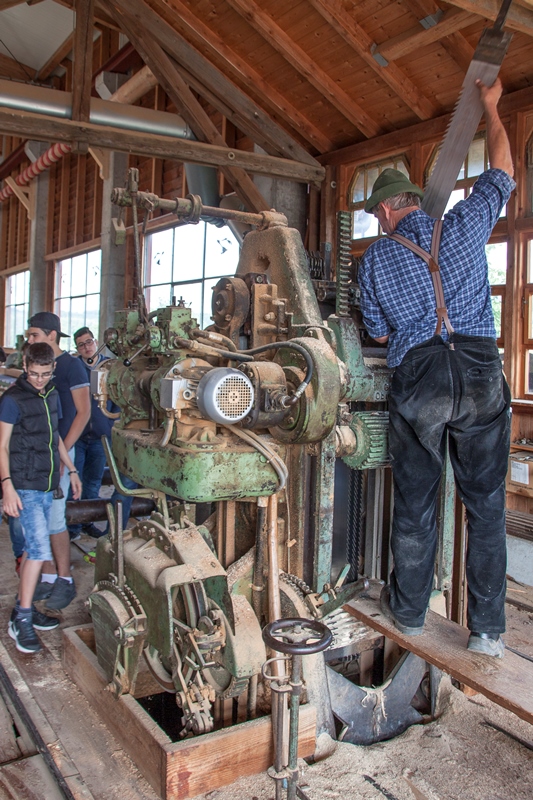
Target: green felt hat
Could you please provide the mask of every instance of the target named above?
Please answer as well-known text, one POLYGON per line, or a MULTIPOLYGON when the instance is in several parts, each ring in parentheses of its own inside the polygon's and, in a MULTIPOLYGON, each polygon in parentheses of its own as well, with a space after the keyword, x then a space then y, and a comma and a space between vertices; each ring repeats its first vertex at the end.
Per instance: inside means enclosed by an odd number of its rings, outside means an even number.
POLYGON ((410 182, 403 172, 390 168, 386 168, 379 176, 373 185, 372 192, 366 203, 364 208, 365 212, 370 213, 377 204, 398 194, 406 192, 414 193, 422 198, 425 194, 418 186, 410 182))

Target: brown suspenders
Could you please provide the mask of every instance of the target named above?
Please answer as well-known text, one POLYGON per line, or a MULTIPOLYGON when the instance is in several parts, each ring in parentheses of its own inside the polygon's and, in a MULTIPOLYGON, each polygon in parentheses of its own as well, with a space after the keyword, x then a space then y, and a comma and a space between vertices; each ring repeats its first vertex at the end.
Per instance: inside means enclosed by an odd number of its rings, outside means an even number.
POLYGON ((406 247, 424 260, 428 266, 432 279, 436 302, 437 325, 435 331, 435 335, 440 335, 443 321, 449 335, 455 331, 449 319, 444 297, 439 265, 438 264, 438 258, 442 228, 442 220, 437 220, 434 226, 430 253, 429 253, 407 238, 399 234, 393 233, 389 237, 406 247))

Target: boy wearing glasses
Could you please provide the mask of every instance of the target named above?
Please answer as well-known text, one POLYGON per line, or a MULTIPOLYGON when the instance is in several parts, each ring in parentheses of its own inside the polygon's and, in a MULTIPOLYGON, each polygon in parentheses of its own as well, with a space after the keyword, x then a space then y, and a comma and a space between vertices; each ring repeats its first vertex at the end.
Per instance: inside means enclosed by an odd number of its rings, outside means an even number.
MULTIPOLYGON (((59 432, 72 462, 75 456, 74 446, 88 423, 90 416, 90 399, 89 386, 85 370, 80 361, 59 347, 60 338, 68 335, 61 332, 60 318, 52 312, 40 312, 33 315, 28 322, 27 338, 29 343, 46 342, 52 349, 55 357, 54 372, 54 384, 58 392, 61 404, 62 417, 59 421, 59 432)), ((67 473, 64 471, 60 480, 60 492, 53 502, 50 518, 50 529, 52 551, 55 562, 48 562, 43 567, 41 582, 37 586, 34 600, 47 599, 47 608, 56 610, 65 608, 76 597, 76 588, 70 572, 70 541, 65 518, 66 506, 66 498, 70 487, 67 473)))
MULTIPOLYGON (((102 436, 111 437, 111 430, 114 420, 106 416, 99 407, 97 399, 91 398, 91 414, 89 422, 76 444, 74 463, 81 477, 83 486, 82 499, 94 499, 98 498, 106 461, 105 453, 101 441, 102 436)), ((79 360, 84 366, 89 382, 91 371, 108 358, 102 354, 96 355, 98 348, 98 343, 89 327, 82 327, 74 333, 73 337, 79 356, 79 360)), ((105 534, 93 522, 82 525, 72 525, 68 528, 71 539, 75 539, 82 532, 97 539, 105 534)), ((120 411, 119 407, 108 400, 107 407, 108 412, 115 413, 120 411)))
POLYGON ((81 495, 81 482, 58 431, 59 421, 62 415, 58 392, 51 382, 55 360, 52 348, 46 342, 28 345, 24 355, 25 371, 3 395, 0 402, 0 478, 2 483, 4 511, 11 517, 20 518, 24 533, 26 553, 21 565, 19 594, 9 622, 8 631, 18 650, 24 653, 36 653, 42 649, 34 629, 49 630, 57 627, 59 621, 40 612, 33 605, 33 598, 43 563, 52 559, 49 525, 54 492, 60 484, 60 462, 64 465, 75 499, 81 495))

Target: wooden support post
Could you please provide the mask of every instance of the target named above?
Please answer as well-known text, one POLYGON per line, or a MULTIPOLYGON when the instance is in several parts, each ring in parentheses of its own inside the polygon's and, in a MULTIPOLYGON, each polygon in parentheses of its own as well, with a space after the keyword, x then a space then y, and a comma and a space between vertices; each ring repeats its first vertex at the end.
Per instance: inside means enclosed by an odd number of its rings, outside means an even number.
POLYGON ((125 301, 124 292, 126 269, 126 245, 116 245, 112 220, 112 216, 116 216, 118 212, 116 208, 112 206, 110 198, 113 187, 123 185, 127 173, 128 163, 128 154, 107 151, 108 168, 107 177, 103 179, 101 225, 101 242, 102 258, 99 329, 101 333, 113 324, 115 311, 124 307, 125 301))
MULTIPOLYGON (((47 309, 47 262, 45 256, 47 249, 47 231, 49 192, 50 174, 48 170, 36 177, 32 182, 32 191, 34 195, 33 206, 34 211, 31 219, 30 230, 29 254, 30 272, 30 291, 29 316, 47 309)), ((35 142, 32 145, 33 152, 40 155, 47 150, 48 145, 35 142)))
POLYGON ((93 22, 94 0, 75 0, 74 4, 76 24, 74 38, 74 59, 72 93, 72 120, 89 121, 92 72, 93 35, 93 22))

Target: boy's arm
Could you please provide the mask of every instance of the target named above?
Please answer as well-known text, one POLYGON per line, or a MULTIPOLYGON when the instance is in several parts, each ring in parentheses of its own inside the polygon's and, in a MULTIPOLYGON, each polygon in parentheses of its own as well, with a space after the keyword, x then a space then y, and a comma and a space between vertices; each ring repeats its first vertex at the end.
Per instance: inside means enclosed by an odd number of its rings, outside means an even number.
POLYGON ((6 514, 13 517, 19 517, 19 511, 23 506, 10 478, 10 467, 9 448, 13 424, 0 421, 0 477, 2 480, 3 500, 3 507, 6 514), (2 479, 8 478, 6 481, 2 479))
POLYGON ((78 473, 71 459, 69 458, 67 449, 61 437, 59 437, 58 448, 61 462, 65 465, 69 473, 73 499, 80 499, 82 490, 82 484, 78 473))
POLYGON ((83 386, 71 390, 72 397, 77 413, 65 438, 64 444, 67 450, 70 450, 75 444, 83 432, 91 416, 91 404, 90 391, 88 386, 83 386))

